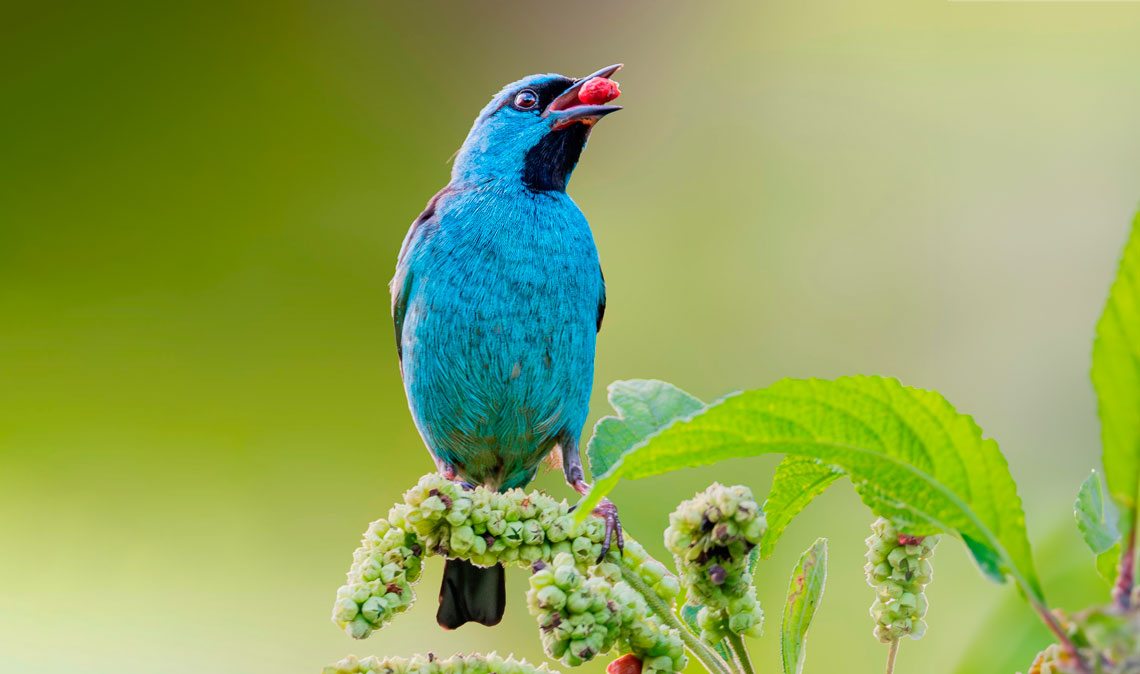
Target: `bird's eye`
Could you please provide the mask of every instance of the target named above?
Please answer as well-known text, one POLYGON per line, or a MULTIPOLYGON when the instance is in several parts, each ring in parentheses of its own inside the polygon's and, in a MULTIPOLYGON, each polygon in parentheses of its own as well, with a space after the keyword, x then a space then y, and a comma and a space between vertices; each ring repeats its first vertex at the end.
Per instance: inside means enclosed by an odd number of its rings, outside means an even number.
POLYGON ((538 103, 538 97, 536 93, 529 89, 524 89, 516 94, 512 105, 517 109, 522 110, 529 110, 534 108, 538 103))

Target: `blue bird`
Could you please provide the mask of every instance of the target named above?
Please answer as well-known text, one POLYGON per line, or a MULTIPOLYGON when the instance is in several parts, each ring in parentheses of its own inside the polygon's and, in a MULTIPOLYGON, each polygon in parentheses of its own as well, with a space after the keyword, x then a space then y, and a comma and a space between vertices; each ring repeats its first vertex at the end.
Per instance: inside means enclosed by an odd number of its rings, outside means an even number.
MULTIPOLYGON (((529 76, 503 88, 479 114, 456 157, 449 184, 436 194, 411 226, 402 245, 391 287, 394 327, 402 377, 412 417, 442 476, 501 491, 529 484, 544 459, 560 451, 565 479, 579 494, 588 491, 579 454, 579 440, 587 415, 593 379, 595 341, 606 306, 605 283, 589 224, 564 189, 596 121, 621 107, 581 103, 579 91, 591 78, 608 78, 620 68, 618 63, 579 80, 551 74, 529 76)), ((503 567, 481 568, 462 560, 447 560, 436 621, 447 630, 471 621, 493 626, 501 620, 506 602, 503 567)), ((615 507, 607 501, 594 511, 607 522, 606 550, 612 535, 621 547, 621 530, 615 507)))

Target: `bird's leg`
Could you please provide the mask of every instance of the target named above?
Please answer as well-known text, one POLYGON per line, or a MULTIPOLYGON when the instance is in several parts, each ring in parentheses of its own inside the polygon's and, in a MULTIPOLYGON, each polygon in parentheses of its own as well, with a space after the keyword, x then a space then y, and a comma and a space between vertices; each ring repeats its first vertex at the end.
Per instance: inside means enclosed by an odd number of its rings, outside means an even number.
MULTIPOLYGON (((599 562, 609 553, 611 542, 615 542, 619 551, 624 551, 624 544, 622 528, 616 507, 608 498, 602 498, 596 507, 592 510, 592 514, 602 518, 606 525, 605 537, 602 546, 599 562)), ((581 495, 587 494, 591 487, 584 479, 584 473, 576 440, 567 440, 562 445, 563 467, 564 476, 568 485, 581 495)))
POLYGON ((441 476, 450 481, 457 483, 464 491, 472 491, 476 489, 475 485, 459 477, 457 468, 453 464, 437 458, 436 461, 438 470, 441 476))
POLYGON ((436 463, 439 474, 447 480, 455 481, 458 474, 457 468, 451 463, 432 455, 436 463))

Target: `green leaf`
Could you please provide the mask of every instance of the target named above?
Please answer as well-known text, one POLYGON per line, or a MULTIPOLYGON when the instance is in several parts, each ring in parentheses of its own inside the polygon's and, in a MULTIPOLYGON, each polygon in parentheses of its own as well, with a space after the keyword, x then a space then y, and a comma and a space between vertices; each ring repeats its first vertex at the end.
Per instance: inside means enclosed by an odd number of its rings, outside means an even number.
POLYGON ((698 616, 701 606, 695 604, 687 603, 682 606, 680 611, 680 615, 682 619, 690 628, 694 633, 699 634, 700 630, 698 620, 698 616))
POLYGON ((618 417, 608 416, 600 420, 596 425, 587 447, 587 453, 591 472, 595 477, 606 473, 623 454, 646 437, 678 419, 690 416, 704 408, 703 402, 669 383, 657 380, 628 380, 612 382, 608 388, 608 398, 611 405, 618 413, 618 417))
POLYGON ((781 629, 781 651, 784 674, 801 674, 804 662, 807 632, 823 595, 827 571, 827 539, 820 538, 801 556, 793 572, 784 608, 781 629))
POLYGON ((759 545, 760 555, 765 558, 770 557, 777 542, 792 519, 837 479, 844 475, 844 471, 836 466, 825 464, 815 459, 798 456, 786 456, 779 465, 775 474, 771 490, 763 507, 767 520, 768 528, 759 545))
POLYGON ((996 582, 1000 583, 1004 581, 1004 574, 1001 557, 984 543, 976 540, 969 535, 961 534, 962 540, 970 552, 982 573, 996 582))
POLYGON ((1099 576, 1111 586, 1115 584, 1118 573, 1121 554, 1121 545, 1118 543, 1107 550, 1097 555, 1096 562, 1096 569, 1099 576))
POLYGON ((769 387, 724 398, 688 419, 679 420, 629 448, 598 480, 579 508, 581 518, 622 479, 639 479, 695 465, 708 465, 727 459, 777 453, 810 458, 843 469, 869 509, 916 536, 949 531, 963 538, 983 570, 1014 578, 1032 601, 1042 601, 1041 587, 1034 569, 1019 496, 1005 460, 994 441, 982 437, 981 430, 968 415, 960 414, 938 393, 902 386, 897 380, 862 376, 833 380, 782 380, 769 387))
POLYGON ((1111 288, 1105 309, 1097 325, 1091 376, 1098 399, 1098 413, 1102 425, 1103 462, 1108 491, 1122 512, 1121 524, 1124 531, 1129 527, 1136 511, 1137 495, 1140 484, 1140 215, 1134 220, 1131 236, 1125 247, 1116 279, 1111 288))
POLYGON ((1106 501, 1100 479, 1095 470, 1081 485, 1074 507, 1074 516, 1085 541, 1091 550, 1098 555, 1107 551, 1121 539, 1119 528, 1118 515, 1115 505, 1110 501, 1106 501))

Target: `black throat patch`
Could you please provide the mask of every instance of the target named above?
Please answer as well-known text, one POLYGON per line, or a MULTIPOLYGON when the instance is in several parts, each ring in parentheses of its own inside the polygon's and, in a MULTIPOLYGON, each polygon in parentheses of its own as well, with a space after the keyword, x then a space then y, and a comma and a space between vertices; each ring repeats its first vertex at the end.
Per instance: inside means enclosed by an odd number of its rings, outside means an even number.
POLYGON ((564 191, 570 174, 578 162, 591 128, 585 123, 575 123, 565 128, 551 132, 527 152, 524 162, 523 181, 527 188, 533 191, 564 191))

